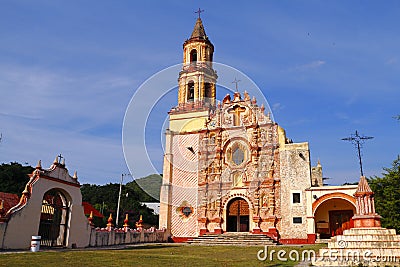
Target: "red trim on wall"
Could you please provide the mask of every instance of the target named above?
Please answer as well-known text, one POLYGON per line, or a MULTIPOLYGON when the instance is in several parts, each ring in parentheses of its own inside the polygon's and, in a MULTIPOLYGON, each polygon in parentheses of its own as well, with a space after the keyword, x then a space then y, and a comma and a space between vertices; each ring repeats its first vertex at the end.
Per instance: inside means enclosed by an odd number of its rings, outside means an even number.
POLYGON ((316 234, 307 234, 307 239, 279 239, 279 243, 284 244, 314 244, 316 240, 316 234))
POLYGON ((316 240, 316 234, 307 234, 308 244, 314 244, 316 240))
POLYGON ((214 229, 214 234, 222 234, 223 232, 221 228, 216 228, 218 229, 214 229))
POLYGON ((193 239, 193 237, 171 237, 171 238, 174 244, 175 243, 184 243, 193 239))
POLYGON ((281 239, 280 238, 279 243, 284 244, 308 244, 308 239, 281 239))
POLYGON ((208 230, 206 229, 200 229, 199 235, 202 236, 207 233, 208 233, 208 230))
POLYGON ((268 232, 260 232, 263 234, 267 236, 276 241, 279 241, 279 233, 277 229, 275 228, 270 228, 269 227, 268 232))

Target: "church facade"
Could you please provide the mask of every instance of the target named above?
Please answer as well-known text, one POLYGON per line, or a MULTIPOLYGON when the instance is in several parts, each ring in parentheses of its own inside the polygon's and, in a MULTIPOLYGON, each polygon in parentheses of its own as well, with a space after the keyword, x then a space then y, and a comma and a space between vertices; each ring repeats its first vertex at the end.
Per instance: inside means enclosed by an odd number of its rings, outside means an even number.
MULTIPOLYGON (((166 228, 175 240, 182 241, 209 233, 220 234, 227 232, 245 232, 266 235, 281 243, 313 243, 320 234, 335 235, 335 218, 341 218, 341 211, 355 212, 355 201, 353 195, 357 186, 328 187, 323 185, 322 167, 319 162, 317 166, 311 167, 309 146, 307 142, 301 143, 294 143, 287 137, 284 129, 271 119, 263 104, 259 105, 256 99, 245 92, 235 92, 231 97, 228 93, 221 102, 216 102, 216 85, 218 77, 213 67, 213 59, 214 47, 205 32, 202 20, 198 18, 191 36, 183 45, 183 67, 179 74, 178 105, 169 111, 169 126, 166 132, 166 138, 163 173, 163 181, 160 198, 160 227, 166 228), (332 211, 337 211, 338 217, 331 217, 332 211)), ((347 221, 340 221, 340 226, 350 222, 351 215, 347 221)))

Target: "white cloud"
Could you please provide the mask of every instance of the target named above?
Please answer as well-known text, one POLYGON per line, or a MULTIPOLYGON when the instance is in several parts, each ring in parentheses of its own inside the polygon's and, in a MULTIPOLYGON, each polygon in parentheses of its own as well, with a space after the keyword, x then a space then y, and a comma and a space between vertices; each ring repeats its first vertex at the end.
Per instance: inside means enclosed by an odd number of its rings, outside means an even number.
POLYGON ((275 112, 279 112, 281 110, 285 108, 285 106, 284 106, 280 103, 274 103, 272 106, 272 110, 275 112))
POLYGON ((385 64, 388 65, 392 65, 397 64, 398 61, 396 57, 392 57, 390 58, 387 60, 386 60, 385 64))
POLYGON ((122 121, 129 99, 133 95, 135 82, 130 77, 102 73, 94 75, 86 76, 70 73, 63 73, 46 69, 41 69, 18 66, 8 66, 0 65, 0 87, 1 91, 0 114, 0 130, 3 134, 4 138, 0 148, 0 162, 19 161, 35 165, 40 158, 45 166, 51 163, 56 154, 61 153, 65 154, 67 158, 67 165, 74 167, 69 171, 77 170, 82 182, 105 183, 122 172, 126 172, 126 165, 123 157, 120 133, 122 129, 122 121))
POLYGON ((316 69, 321 67, 326 64, 326 62, 322 60, 317 60, 306 64, 300 65, 295 67, 294 70, 302 71, 306 71, 316 69))

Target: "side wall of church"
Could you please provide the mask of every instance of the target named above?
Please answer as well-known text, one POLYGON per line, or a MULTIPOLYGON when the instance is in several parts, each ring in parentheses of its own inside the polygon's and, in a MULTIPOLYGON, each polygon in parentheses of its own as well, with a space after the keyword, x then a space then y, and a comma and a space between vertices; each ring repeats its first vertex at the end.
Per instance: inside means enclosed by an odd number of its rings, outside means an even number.
POLYGON ((280 166, 281 188, 281 203, 287 203, 281 205, 281 212, 282 216, 281 221, 280 237, 282 243, 304 243, 307 239, 307 222, 306 209, 307 205, 305 189, 309 188, 311 186, 310 179, 310 157, 308 143, 297 143, 293 144, 286 144, 280 148, 280 166))
POLYGON ((172 136, 172 141, 171 145, 173 158, 172 165, 172 175, 170 191, 171 197, 171 234, 176 237, 193 237, 198 236, 197 209, 198 203, 197 197, 198 183, 198 161, 199 139, 199 134, 195 133, 193 134, 177 134, 172 136))

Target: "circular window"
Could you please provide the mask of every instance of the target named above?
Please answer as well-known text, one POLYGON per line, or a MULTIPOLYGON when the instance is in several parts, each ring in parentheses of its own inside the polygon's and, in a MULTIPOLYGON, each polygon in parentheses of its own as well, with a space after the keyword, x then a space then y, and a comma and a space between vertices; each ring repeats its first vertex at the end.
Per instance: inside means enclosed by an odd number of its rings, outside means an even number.
POLYGON ((235 164, 238 165, 242 164, 244 160, 245 151, 239 147, 236 147, 234 151, 232 153, 232 159, 235 164))
POLYGON ((227 162, 231 165, 235 167, 241 166, 244 163, 248 160, 248 152, 247 145, 242 142, 239 141, 234 143, 230 146, 228 148, 226 152, 226 154, 227 162))

